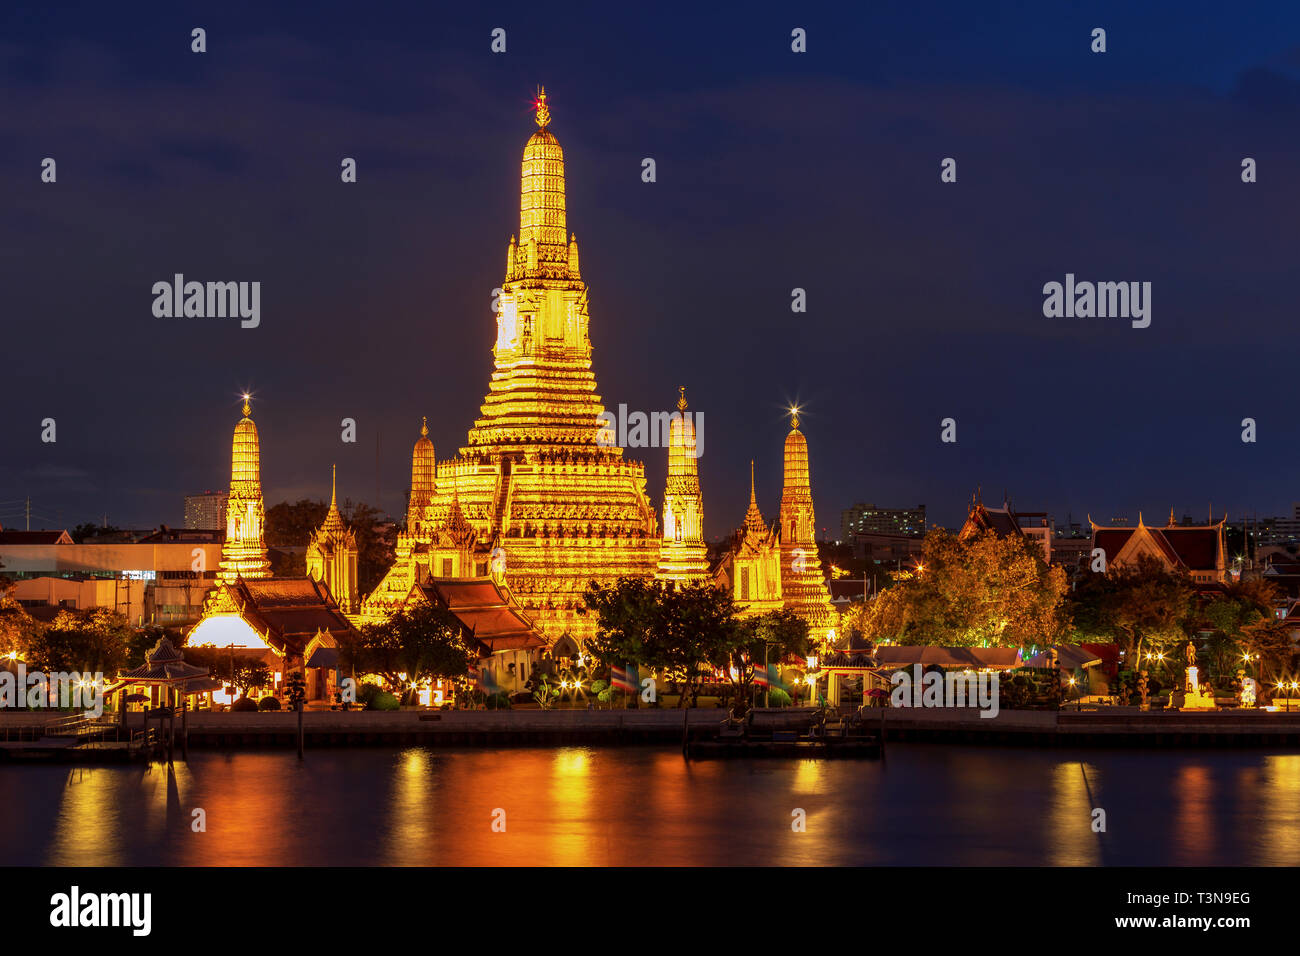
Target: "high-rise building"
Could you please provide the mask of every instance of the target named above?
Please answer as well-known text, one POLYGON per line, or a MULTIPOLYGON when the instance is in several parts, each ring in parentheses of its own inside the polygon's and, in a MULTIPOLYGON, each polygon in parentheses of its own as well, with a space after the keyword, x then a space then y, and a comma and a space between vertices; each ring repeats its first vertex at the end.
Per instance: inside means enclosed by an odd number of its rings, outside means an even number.
POLYGON ((221 492, 206 491, 201 494, 185 496, 185 530, 196 530, 224 529, 226 524, 226 512, 229 494, 221 492))
POLYGON ((899 535, 923 537, 926 529, 926 506, 922 504, 913 509, 897 509, 879 508, 874 504, 858 502, 841 512, 841 542, 852 543, 856 534, 899 535))

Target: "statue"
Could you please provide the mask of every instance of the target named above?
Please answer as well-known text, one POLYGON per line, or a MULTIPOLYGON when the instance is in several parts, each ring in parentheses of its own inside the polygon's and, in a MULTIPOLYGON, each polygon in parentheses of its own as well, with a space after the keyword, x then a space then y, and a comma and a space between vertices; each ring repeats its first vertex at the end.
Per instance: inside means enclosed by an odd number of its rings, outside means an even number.
POLYGON ((1144 711, 1149 709, 1149 697, 1148 672, 1144 669, 1139 672, 1138 689, 1140 697, 1140 709, 1144 711))

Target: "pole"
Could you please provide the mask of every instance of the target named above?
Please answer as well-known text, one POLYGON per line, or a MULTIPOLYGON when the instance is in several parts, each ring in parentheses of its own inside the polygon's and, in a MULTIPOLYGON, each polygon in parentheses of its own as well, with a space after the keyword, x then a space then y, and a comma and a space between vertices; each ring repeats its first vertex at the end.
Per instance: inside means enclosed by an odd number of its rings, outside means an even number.
POLYGON ((188 763, 188 697, 182 698, 182 751, 183 759, 188 763))
POLYGON ((296 704, 298 728, 297 742, 298 748, 298 756, 300 760, 304 758, 304 735, 303 720, 304 704, 300 699, 296 704))
POLYGON ((768 660, 769 646, 765 641, 764 648, 764 668, 766 681, 765 686, 765 708, 770 708, 770 670, 768 660))

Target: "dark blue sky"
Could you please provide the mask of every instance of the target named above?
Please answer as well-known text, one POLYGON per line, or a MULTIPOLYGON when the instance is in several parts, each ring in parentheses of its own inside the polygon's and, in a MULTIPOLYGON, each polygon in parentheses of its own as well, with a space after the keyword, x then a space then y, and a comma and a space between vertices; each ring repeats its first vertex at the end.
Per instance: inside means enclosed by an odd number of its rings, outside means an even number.
MULTIPOLYGON (((836 532, 840 509, 859 499, 891 507, 926 503, 936 521, 956 523, 974 486, 1024 509, 1075 515, 1284 512, 1294 499, 1295 272, 1300 169, 1300 13, 1294 4, 915 4, 579 5, 497 4, 465 13, 424 4, 317 4, 296 13, 257 2, 0 11, 0 274, 6 302, 0 365, 0 521, 9 526, 29 493, 36 512, 67 526, 105 514, 117 525, 180 524, 183 494, 225 485, 239 390, 253 389, 268 501, 328 493, 329 463, 338 461, 341 493, 400 509, 421 414, 442 458, 464 442, 489 380, 494 323, 489 307, 518 218, 518 169, 536 83, 547 85, 568 169, 568 217, 590 286, 596 375, 606 405, 669 409, 681 383, 707 423, 701 470, 709 535, 739 524, 747 502, 748 459, 756 459, 760 503, 770 519, 779 494, 785 403, 802 401, 820 524, 836 532), (197 279, 261 281, 263 324, 153 318, 151 285, 178 272, 197 279), (1152 326, 1136 330, 1120 319, 1044 319, 1041 287, 1070 271, 1082 279, 1152 281, 1152 326), (340 157, 358 158, 359 183, 339 183, 340 157), (939 443, 940 419, 957 418, 958 443, 939 443), (339 442, 342 417, 358 420, 358 444, 339 442), (808 30, 808 54, 790 53, 790 29, 808 30), (808 289, 808 313, 790 313, 790 289, 808 289), (208 53, 189 52, 191 27, 207 29, 208 53), (58 184, 39 183, 44 156, 58 160, 58 184), (939 161, 957 158, 958 183, 940 183, 939 161), (489 53, 490 30, 507 29, 508 53, 489 53), (1240 182, 1242 157, 1258 160, 1259 183, 1240 182), (1258 419, 1258 444, 1240 442, 1244 416, 1258 419), (1088 51, 1095 26, 1107 29, 1108 53, 1088 51), (39 441, 44 417, 58 420, 57 444, 39 441), (640 182, 644 156, 657 159, 658 183, 640 182)), ((664 455, 644 451, 652 500, 661 501, 664 455)))

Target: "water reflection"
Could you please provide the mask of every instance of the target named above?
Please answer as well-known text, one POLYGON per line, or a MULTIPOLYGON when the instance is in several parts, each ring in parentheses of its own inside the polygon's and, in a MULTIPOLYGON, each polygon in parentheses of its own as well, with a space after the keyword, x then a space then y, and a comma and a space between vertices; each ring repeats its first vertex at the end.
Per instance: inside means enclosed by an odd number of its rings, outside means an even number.
POLYGON ((189 764, 93 768, 17 767, 0 773, 0 863, 87 865, 765 865, 991 865, 1300 864, 1300 756, 1249 752, 1080 752, 896 744, 883 761, 726 761, 686 763, 675 750, 582 748, 437 751, 424 748, 316 751, 302 761, 285 752, 194 753, 189 764), (1093 807, 1107 810, 1107 833, 1092 830, 1093 807), (206 812, 206 833, 192 829, 197 807, 206 812), (796 808, 807 814, 802 833, 791 827, 796 808))

